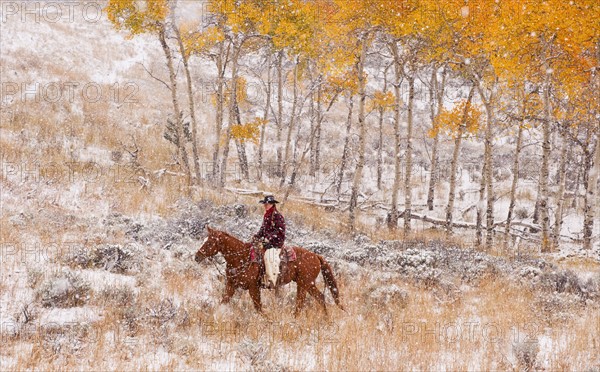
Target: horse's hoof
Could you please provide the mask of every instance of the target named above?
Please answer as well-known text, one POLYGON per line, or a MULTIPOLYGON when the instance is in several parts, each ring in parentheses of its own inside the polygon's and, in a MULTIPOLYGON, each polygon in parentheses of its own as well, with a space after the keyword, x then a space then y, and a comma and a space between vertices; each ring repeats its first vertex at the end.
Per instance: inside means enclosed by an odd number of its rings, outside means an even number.
POLYGON ((264 311, 260 310, 259 312, 258 310, 258 315, 262 318, 264 319, 269 320, 269 317, 268 316, 264 311))

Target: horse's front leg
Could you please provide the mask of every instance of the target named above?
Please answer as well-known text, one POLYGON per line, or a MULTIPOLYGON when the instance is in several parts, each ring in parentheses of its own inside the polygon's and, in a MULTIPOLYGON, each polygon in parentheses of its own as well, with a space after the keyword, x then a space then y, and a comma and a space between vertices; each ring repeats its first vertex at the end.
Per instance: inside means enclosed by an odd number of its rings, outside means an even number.
POLYGON ((225 291, 221 302, 222 304, 226 304, 229 303, 230 299, 231 299, 235 292, 235 287, 233 283, 229 280, 227 280, 225 291))
POLYGON ((298 317, 304 305, 304 303, 306 295, 306 289, 302 286, 299 284, 297 284, 296 307, 294 314, 295 317, 298 317))
POLYGON ((256 285, 251 285, 249 288, 249 293, 252 299, 253 303, 254 306, 257 311, 262 314, 263 312, 262 313, 261 297, 260 288, 258 284, 254 284, 256 285))

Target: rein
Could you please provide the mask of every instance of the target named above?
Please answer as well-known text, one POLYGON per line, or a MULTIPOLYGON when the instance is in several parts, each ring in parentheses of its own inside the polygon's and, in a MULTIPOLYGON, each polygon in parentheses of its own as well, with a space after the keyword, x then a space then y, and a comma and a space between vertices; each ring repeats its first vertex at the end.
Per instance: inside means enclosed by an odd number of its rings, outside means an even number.
MULTIPOLYGON (((245 264, 240 267, 236 268, 226 269, 225 274, 221 271, 217 265, 216 260, 216 256, 212 256, 207 258, 215 267, 221 276, 235 278, 242 274, 246 270, 248 269, 253 262, 249 259, 245 264)), ((243 256, 247 256, 243 250, 242 252, 230 253, 227 255, 234 257, 243 256)), ((224 256, 222 251, 221 254, 224 256)))
POLYGON ((211 262, 221 276, 227 276, 221 272, 220 268, 217 266, 216 262, 216 259, 213 255, 213 257, 208 257, 207 260, 211 262))

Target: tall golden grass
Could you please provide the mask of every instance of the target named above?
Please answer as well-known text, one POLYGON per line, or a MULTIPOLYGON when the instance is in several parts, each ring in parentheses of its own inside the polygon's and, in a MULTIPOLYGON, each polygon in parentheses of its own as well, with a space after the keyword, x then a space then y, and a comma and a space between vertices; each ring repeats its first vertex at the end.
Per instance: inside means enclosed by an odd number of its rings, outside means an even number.
MULTIPOLYGON (((237 293, 230 305, 217 305, 189 296, 179 303, 173 319, 161 320, 149 315, 166 297, 153 287, 140 288, 131 309, 115 304, 102 308, 102 319, 94 323, 82 338, 82 349, 73 351, 65 343, 62 350, 51 350, 52 333, 44 329, 24 339, 7 337, 1 355, 18 356, 18 360, 8 370, 72 368, 87 370, 109 369, 114 370, 248 369, 265 370, 276 369, 295 370, 402 370, 409 369, 432 370, 520 370, 527 367, 516 355, 516 350, 528 343, 538 344, 530 368, 555 370, 578 370, 597 367, 600 344, 600 319, 597 312, 576 309, 566 322, 549 323, 540 319, 533 292, 502 278, 489 279, 478 287, 462 293, 459 301, 439 302, 427 288, 398 279, 379 281, 375 275, 364 273, 357 277, 342 276, 340 281, 346 312, 330 305, 328 316, 321 311, 314 300, 308 301, 305 311, 296 319, 292 315, 294 289, 287 287, 279 298, 272 292, 263 292, 266 309, 266 318, 254 314, 248 294, 237 293), (369 287, 394 285, 407 292, 407 300, 394 300, 384 303, 373 297, 369 287), (134 327, 126 327, 128 317, 140 317, 134 327), (362 282, 371 286, 356 285, 362 282)), ((164 271, 159 281, 170 294, 193 293, 199 279, 164 271)), ((53 332, 73 337, 75 332, 64 326, 53 332)), ((215 286, 209 295, 219 297, 220 286, 215 286)))

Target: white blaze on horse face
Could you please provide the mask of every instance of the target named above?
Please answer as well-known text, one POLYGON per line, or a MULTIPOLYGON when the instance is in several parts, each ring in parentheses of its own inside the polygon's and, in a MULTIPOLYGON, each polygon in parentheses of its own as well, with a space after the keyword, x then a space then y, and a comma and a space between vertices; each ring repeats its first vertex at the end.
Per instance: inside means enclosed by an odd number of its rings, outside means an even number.
POLYGON ((272 248, 266 250, 265 255, 265 268, 267 279, 275 287, 279 273, 280 260, 280 256, 279 256, 281 249, 272 248))

